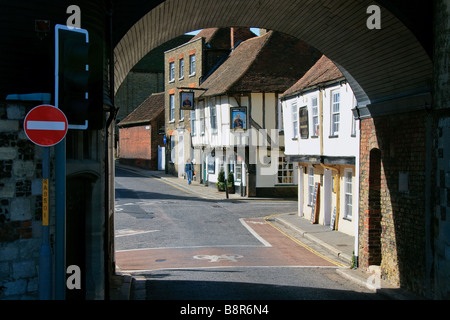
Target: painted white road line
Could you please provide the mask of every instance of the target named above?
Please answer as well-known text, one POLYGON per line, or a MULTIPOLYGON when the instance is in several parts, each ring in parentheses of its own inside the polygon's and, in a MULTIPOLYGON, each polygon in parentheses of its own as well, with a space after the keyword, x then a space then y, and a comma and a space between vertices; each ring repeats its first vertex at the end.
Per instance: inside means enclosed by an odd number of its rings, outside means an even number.
POLYGON ((215 262, 224 261, 228 261, 237 262, 237 259, 243 258, 243 256, 241 255, 235 255, 224 254, 220 255, 197 255, 193 256, 194 259, 203 260, 209 260, 210 263, 215 262))
POLYGON ((149 231, 143 230, 125 229, 121 229, 123 230, 117 230, 115 234, 115 237, 119 237, 135 235, 148 233, 161 231, 159 230, 147 230, 149 231))
POLYGON ((348 267, 332 266, 305 266, 297 265, 289 266, 291 265, 271 266, 247 265, 249 266, 221 266, 189 267, 182 267, 168 268, 146 269, 135 270, 131 269, 119 269, 122 271, 126 271, 126 273, 139 273, 159 271, 167 271, 188 270, 192 270, 215 269, 235 269, 262 268, 260 269, 269 268, 287 268, 310 269, 348 269, 348 267))
POLYGON ((183 249, 181 250, 186 249, 188 250, 193 249, 216 248, 261 248, 261 246, 257 245, 215 245, 211 246, 189 246, 169 247, 160 247, 146 248, 126 249, 120 250, 116 250, 116 252, 127 252, 136 251, 155 250, 171 250, 176 249, 174 250, 183 249))
POLYGON ((266 247, 272 247, 272 245, 264 239, 258 234, 245 222, 243 218, 242 218, 240 219, 239 219, 242 225, 257 239, 266 247))

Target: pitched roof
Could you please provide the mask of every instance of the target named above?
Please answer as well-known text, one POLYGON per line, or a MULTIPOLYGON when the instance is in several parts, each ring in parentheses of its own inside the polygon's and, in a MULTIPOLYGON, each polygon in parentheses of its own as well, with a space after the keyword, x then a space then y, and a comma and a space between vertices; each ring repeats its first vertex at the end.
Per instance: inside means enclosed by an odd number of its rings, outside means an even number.
MULTIPOLYGON (((194 41, 202 37, 205 39, 205 43, 210 45, 210 47, 218 49, 231 49, 231 41, 230 37, 231 33, 231 28, 227 27, 225 28, 211 28, 203 29, 196 35, 190 40, 190 42, 194 41)), ((257 37, 249 28, 237 27, 233 29, 234 39, 234 43, 237 43, 239 41, 244 41, 250 38, 257 37)))
POLYGON ((119 127, 130 125, 133 125, 141 123, 147 123, 151 121, 156 117, 162 112, 164 112, 164 92, 159 93, 154 93, 147 98, 144 102, 121 121, 118 124, 119 127))
POLYGON ((320 56, 319 52, 304 42, 288 35, 273 31, 269 32, 259 37, 252 38, 243 42, 232 52, 224 63, 202 83, 200 87, 207 89, 202 96, 212 96, 236 92, 283 92, 303 75, 317 60, 320 56))
POLYGON ((311 69, 301 78, 292 86, 283 93, 279 98, 284 98, 315 87, 315 86, 329 82, 345 79, 344 75, 341 72, 338 68, 330 59, 323 55, 311 69))

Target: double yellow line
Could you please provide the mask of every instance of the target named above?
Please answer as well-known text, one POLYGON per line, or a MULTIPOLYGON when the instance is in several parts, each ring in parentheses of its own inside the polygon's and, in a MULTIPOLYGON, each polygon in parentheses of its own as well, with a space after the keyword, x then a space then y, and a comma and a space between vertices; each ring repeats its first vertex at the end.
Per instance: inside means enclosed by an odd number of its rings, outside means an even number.
POLYGON ((285 232, 270 221, 270 219, 282 214, 271 214, 273 215, 266 216, 264 219, 268 224, 299 245, 316 255, 329 262, 334 264, 339 267, 347 267, 347 265, 341 263, 333 260, 327 257, 313 249, 294 237, 285 232))

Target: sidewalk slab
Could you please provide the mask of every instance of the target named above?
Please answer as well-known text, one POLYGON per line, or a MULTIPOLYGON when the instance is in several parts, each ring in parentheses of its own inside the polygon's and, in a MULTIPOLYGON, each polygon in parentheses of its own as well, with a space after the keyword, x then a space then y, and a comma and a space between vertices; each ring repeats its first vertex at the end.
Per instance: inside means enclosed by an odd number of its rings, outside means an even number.
POLYGON ((316 224, 311 224, 309 220, 300 217, 296 214, 283 214, 276 216, 275 219, 301 236, 306 238, 316 243, 334 255, 340 260, 344 262, 350 266, 352 264, 352 260, 354 247, 354 237, 335 230, 332 230, 327 226, 316 224))

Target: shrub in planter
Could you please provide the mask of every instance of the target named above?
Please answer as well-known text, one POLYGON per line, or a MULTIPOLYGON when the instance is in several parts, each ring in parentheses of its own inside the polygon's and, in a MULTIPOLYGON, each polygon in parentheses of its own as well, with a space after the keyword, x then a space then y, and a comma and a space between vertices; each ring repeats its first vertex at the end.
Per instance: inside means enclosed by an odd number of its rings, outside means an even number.
POLYGON ((218 180, 217 185, 218 187, 218 191, 225 191, 225 173, 222 169, 218 174, 218 180))

